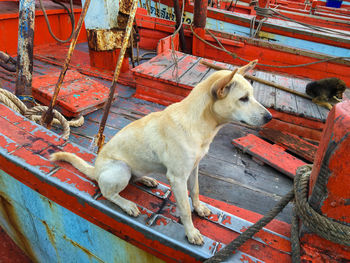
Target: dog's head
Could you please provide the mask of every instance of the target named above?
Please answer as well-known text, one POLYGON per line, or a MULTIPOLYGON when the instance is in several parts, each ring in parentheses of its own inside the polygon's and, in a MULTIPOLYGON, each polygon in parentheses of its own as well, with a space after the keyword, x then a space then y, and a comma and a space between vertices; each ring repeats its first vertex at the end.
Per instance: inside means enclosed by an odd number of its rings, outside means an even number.
POLYGON ((336 92, 335 96, 339 99, 342 99, 343 98, 343 94, 345 91, 347 87, 346 86, 345 82, 343 80, 339 79, 338 79, 336 87, 336 92))
POLYGON ((218 74, 219 78, 214 82, 211 88, 211 94, 213 98, 213 112, 220 118, 222 122, 227 122, 236 121, 248 124, 254 126, 260 126, 271 120, 272 116, 269 111, 258 102, 256 100, 253 95, 253 88, 249 82, 243 77, 247 72, 255 67, 257 60, 255 60, 244 66, 239 68, 237 68, 231 72, 226 71, 218 74))

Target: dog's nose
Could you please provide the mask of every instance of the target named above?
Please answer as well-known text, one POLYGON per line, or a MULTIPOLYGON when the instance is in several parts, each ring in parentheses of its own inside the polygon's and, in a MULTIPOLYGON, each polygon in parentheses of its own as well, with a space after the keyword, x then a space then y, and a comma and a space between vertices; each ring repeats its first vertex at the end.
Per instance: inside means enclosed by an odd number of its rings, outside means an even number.
POLYGON ((272 115, 269 113, 268 113, 264 115, 264 122, 266 123, 268 122, 272 119, 272 115))

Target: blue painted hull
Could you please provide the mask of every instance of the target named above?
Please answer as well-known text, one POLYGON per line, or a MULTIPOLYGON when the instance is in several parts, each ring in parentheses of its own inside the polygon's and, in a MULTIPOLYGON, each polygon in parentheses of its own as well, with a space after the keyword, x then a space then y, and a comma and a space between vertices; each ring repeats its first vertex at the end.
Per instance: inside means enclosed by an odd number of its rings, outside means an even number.
POLYGON ((26 254, 34 261, 39 262, 133 262, 162 262, 161 260, 150 254, 132 245, 86 220, 65 208, 57 204, 18 181, 0 169, 0 197, 1 201, 0 218, 0 225, 26 254))

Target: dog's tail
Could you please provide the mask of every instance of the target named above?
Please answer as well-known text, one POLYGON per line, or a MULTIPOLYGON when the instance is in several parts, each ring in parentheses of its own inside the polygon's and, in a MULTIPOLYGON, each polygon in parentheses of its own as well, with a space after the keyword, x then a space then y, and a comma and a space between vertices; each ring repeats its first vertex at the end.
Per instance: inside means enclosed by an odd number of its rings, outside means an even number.
POLYGON ((86 175, 91 179, 95 180, 94 166, 91 165, 81 158, 71 153, 65 152, 56 152, 58 153, 53 153, 50 157, 50 161, 64 161, 72 164, 73 166, 86 175))

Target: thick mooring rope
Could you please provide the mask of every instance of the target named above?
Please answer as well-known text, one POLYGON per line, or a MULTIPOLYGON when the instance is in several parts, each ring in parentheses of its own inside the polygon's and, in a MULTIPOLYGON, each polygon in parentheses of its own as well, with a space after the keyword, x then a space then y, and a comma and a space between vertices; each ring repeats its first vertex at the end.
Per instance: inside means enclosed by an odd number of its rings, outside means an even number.
POLYGON ((308 183, 312 168, 309 164, 308 166, 299 167, 297 172, 298 176, 295 176, 294 182, 295 202, 297 210, 298 215, 309 230, 330 241, 344 245, 350 246, 350 226, 337 222, 316 212, 309 204, 307 200, 308 196, 308 183))
POLYGON ((299 229, 298 217, 300 217, 303 224, 305 224, 308 229, 320 236, 335 243, 350 246, 350 226, 336 222, 316 212, 308 203, 307 195, 309 178, 311 173, 312 167, 311 165, 306 165, 298 168, 294 180, 294 186, 292 190, 283 197, 271 211, 261 219, 250 227, 234 240, 212 257, 203 262, 207 263, 221 262, 232 256, 233 252, 245 243, 249 239, 271 221, 278 213, 282 211, 285 206, 295 197, 295 214, 292 220, 291 242, 292 244, 292 263, 300 262, 300 250, 298 233, 299 229))
MULTIPOLYGON (((29 109, 20 99, 10 92, 4 89, 0 89, 0 102, 4 104, 18 113, 22 114, 29 119, 38 123, 40 123, 42 113, 46 112, 48 108, 47 106, 41 106, 37 105, 29 109)), ((67 121, 64 116, 60 113, 54 109, 54 118, 52 124, 61 124, 63 128, 63 132, 62 136, 64 139, 68 139, 70 132, 70 126, 74 127, 78 127, 84 124, 84 119, 82 115, 78 119, 74 119, 70 121, 67 121)))

